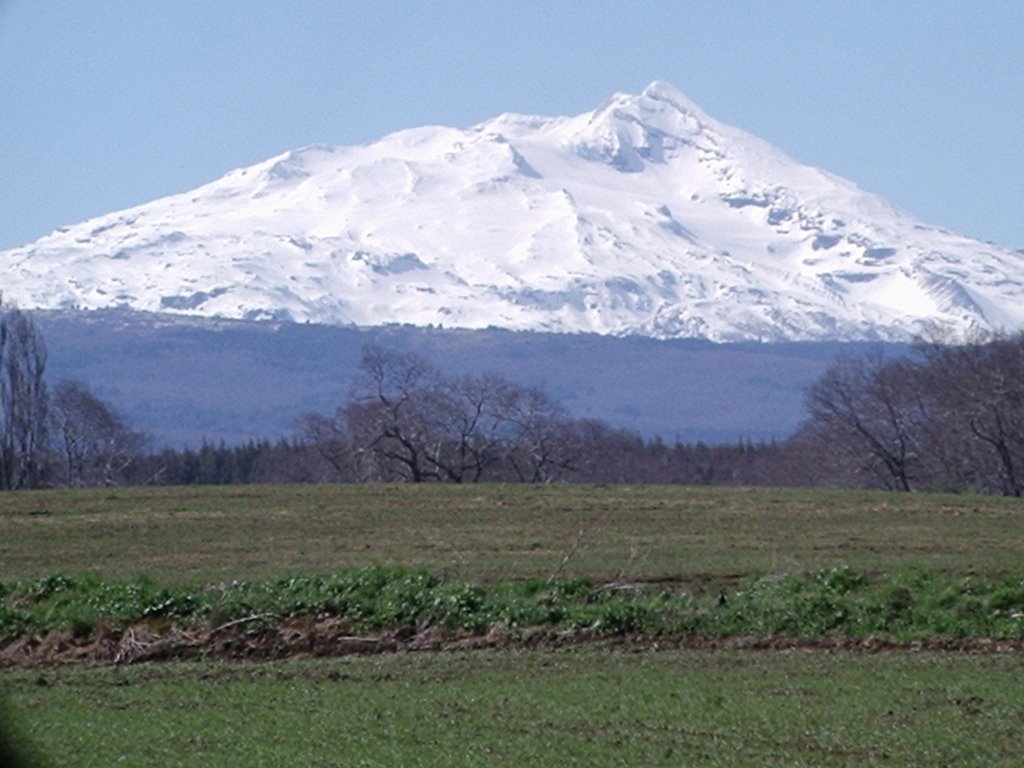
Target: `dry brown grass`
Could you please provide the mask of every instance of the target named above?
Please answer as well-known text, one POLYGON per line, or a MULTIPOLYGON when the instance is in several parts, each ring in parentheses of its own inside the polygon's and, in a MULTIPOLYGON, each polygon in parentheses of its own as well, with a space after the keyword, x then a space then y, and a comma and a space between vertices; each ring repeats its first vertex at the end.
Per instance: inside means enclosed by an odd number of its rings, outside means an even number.
POLYGON ((1024 504, 1019 500, 990 497, 807 490, 612 486, 547 486, 281 485, 24 492, 0 494, 0 579, 26 578, 54 572, 97 572, 114 577, 144 572, 164 582, 221 581, 379 564, 426 565, 472 579, 547 577, 566 560, 561 576, 583 575, 598 579, 715 581, 742 574, 808 570, 842 564, 861 570, 887 570, 914 565, 943 570, 993 572, 1019 566, 1020 542, 1024 540, 1024 504))

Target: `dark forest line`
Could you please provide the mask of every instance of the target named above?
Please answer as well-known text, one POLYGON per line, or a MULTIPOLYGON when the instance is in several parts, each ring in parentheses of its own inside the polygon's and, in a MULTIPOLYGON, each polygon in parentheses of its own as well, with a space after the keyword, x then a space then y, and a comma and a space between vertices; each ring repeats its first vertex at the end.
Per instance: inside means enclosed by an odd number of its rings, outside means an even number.
POLYGON ((492 374, 448 374, 418 355, 377 346, 365 346, 349 400, 332 413, 309 413, 298 420, 288 438, 154 450, 146 435, 133 429, 115 405, 101 399, 80 382, 65 380, 46 387, 46 342, 30 316, 10 306, 0 308, 0 488, 307 482, 551 482, 845 487, 976 492, 1020 496, 1024 491, 1024 335, 957 344, 921 343, 909 355, 890 358, 871 351, 837 359, 806 391, 806 418, 795 434, 785 440, 713 444, 648 438, 598 419, 575 417, 543 389, 518 384, 492 374))

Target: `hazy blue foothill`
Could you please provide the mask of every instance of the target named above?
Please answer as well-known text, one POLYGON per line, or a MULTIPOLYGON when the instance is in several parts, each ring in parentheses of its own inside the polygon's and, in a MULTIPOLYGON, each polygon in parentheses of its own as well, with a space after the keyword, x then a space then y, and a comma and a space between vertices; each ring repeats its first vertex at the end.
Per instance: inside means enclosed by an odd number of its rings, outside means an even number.
MULTIPOLYGON (((312 411, 329 413, 347 401, 362 347, 369 344, 420 354, 444 370, 470 373, 493 372, 515 382, 539 386, 561 401, 574 416, 596 418, 650 436, 705 442, 781 439, 791 434, 803 416, 803 391, 839 353, 863 351, 873 343, 754 343, 716 344, 701 340, 655 340, 650 338, 431 329, 400 326, 366 329, 299 324, 185 319, 123 311, 53 312, 36 314, 50 351, 49 378, 78 378, 124 410, 134 427, 152 433, 159 444, 195 445, 204 439, 232 443, 253 438, 274 438, 288 434, 298 416, 312 411)), ((894 355, 906 348, 888 344, 894 355)))

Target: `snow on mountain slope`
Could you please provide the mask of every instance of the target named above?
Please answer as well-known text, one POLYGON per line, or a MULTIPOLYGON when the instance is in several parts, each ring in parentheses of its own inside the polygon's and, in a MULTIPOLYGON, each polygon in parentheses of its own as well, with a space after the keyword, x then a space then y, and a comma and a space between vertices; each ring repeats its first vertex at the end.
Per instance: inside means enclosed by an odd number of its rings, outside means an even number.
POLYGON ((399 324, 738 340, 904 340, 938 325, 957 334, 1024 327, 1024 256, 919 223, 854 184, 793 160, 758 138, 717 122, 666 83, 655 82, 638 95, 617 94, 594 112, 567 119, 505 114, 467 130, 434 126, 402 131, 361 147, 309 146, 239 170, 200 188, 59 230, 29 245, 1 253, 5 297, 27 308, 127 308, 192 315, 369 326, 399 324))

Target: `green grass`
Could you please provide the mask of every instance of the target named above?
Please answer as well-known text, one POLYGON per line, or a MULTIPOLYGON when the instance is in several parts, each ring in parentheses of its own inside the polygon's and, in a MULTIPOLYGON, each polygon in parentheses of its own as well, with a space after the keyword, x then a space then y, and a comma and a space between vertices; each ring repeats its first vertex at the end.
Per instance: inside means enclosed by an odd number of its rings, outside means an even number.
POLYGON ((904 567, 993 573, 1018 567, 1024 532, 1024 505, 1021 500, 991 497, 808 490, 609 486, 310 486, 306 485, 53 491, 0 494, 0 580, 35 578, 56 572, 123 577, 140 571, 162 582, 219 582, 237 579, 275 579, 283 573, 312 573, 375 565, 424 566, 474 580, 546 577, 554 573, 596 579, 713 580, 757 573, 792 573, 845 565, 861 571, 885 571, 904 567))
POLYGON ((1024 570, 994 578, 914 571, 868 576, 844 567, 784 576, 748 577, 720 594, 666 589, 664 585, 599 585, 584 579, 473 583, 447 579, 423 569, 371 567, 327 575, 283 577, 271 582, 238 582, 193 586, 160 586, 146 578, 115 582, 90 575, 73 577, 56 574, 32 581, 0 583, 0 639, 65 631, 86 639, 103 626, 118 631, 144 621, 147 630, 163 636, 177 628, 212 628, 243 619, 250 634, 287 619, 337 617, 349 621, 353 632, 438 628, 450 634, 481 633, 495 626, 514 631, 542 628, 592 631, 600 635, 640 633, 648 635, 881 638, 904 641, 932 638, 983 638, 1014 640, 1024 637, 1024 570))
MULTIPOLYGON (((801 490, 554 486, 393 486, 382 485, 124 489, 0 494, 0 623, 8 634, 63 628, 87 634, 100 625, 125 626, 142 615, 162 625, 209 626, 254 613, 284 616, 336 611, 356 617, 365 629, 430 622, 458 631, 492 622, 596 627, 606 633, 625 631, 856 637, 881 633, 904 639, 966 636, 1021 637, 1024 632, 1024 505, 1021 500, 986 497, 801 490), (608 581, 642 585, 640 591, 600 589, 608 581)), ((1015 766, 1021 764, 1024 660, 1019 654, 688 651, 621 652, 593 646, 562 652, 516 650, 245 664, 212 663, 0 669, 0 686, 19 735, 36 746, 42 765, 67 766, 397 766, 1015 766)))
POLYGON ((533 652, 456 655, 404 655, 311 662, 297 661, 255 665, 199 664, 0 672, 18 730, 52 766, 406 766, 693 766, 935 766, 1020 766, 1024 705, 1019 693, 1024 663, 1022 657, 913 654, 702 652, 625 653, 578 650, 571 653, 533 652))

